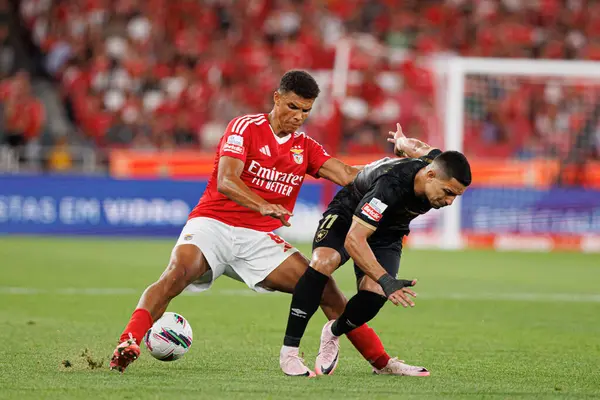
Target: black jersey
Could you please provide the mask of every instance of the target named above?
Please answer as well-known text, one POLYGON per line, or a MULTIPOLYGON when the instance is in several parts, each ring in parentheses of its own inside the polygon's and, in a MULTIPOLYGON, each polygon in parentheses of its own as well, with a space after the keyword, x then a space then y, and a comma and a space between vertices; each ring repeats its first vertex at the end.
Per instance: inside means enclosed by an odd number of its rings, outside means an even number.
POLYGON ((428 165, 441 151, 434 149, 426 156, 418 159, 408 158, 385 158, 367 165, 358 175, 353 183, 339 191, 333 201, 353 210, 354 218, 376 231, 372 236, 373 240, 388 242, 398 240, 409 233, 409 224, 414 218, 429 211, 432 207, 426 198, 417 197, 414 192, 414 180, 417 172, 428 165))

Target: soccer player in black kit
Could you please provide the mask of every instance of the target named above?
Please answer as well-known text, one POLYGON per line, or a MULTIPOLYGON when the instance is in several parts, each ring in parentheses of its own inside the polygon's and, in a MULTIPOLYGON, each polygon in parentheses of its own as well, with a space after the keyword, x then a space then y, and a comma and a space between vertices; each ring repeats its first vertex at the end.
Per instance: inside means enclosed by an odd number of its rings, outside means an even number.
MULTIPOLYGON (((451 205, 458 195, 462 195, 471 182, 471 169, 464 155, 455 151, 442 152, 414 139, 406 139, 399 125, 390 141, 394 141, 397 155, 410 155, 417 158, 384 158, 368 165, 360 172, 354 182, 339 191, 324 213, 314 237, 311 265, 295 287, 283 346, 298 347, 309 320, 317 310, 324 288, 332 273, 352 257, 359 291, 348 302, 342 315, 336 320, 329 321, 323 328, 320 347, 315 366, 315 372, 319 375, 331 374, 337 366, 339 358, 339 337, 349 332, 374 318, 387 300, 404 307, 415 306, 410 297, 417 295, 410 289, 417 281, 396 279, 399 268, 403 237, 409 234, 409 224, 414 218, 431 210, 451 205), (410 152, 406 151, 408 140, 412 147, 410 152)), ((375 373, 411 376, 429 376, 429 371, 422 367, 412 366, 396 359, 370 360, 375 373)))

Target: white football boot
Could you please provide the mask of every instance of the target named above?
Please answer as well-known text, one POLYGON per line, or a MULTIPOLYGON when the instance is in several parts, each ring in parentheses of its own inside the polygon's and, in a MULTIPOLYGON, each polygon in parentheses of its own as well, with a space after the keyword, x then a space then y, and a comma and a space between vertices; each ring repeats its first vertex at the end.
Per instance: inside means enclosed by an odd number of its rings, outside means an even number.
POLYGON ((297 376, 316 377, 315 373, 308 368, 304 363, 304 361, 299 355, 299 349, 294 347, 283 346, 280 352, 280 366, 285 375, 292 376, 297 376))
POLYGON ((413 376, 420 377, 430 376, 430 372, 426 368, 419 366, 412 366, 404 363, 404 361, 396 358, 391 358, 386 366, 382 369, 377 369, 373 367, 374 374, 381 375, 413 376))
POLYGON ((316 358, 315 367, 315 371, 317 375, 331 375, 335 370, 339 361, 339 341, 340 337, 336 336, 332 333, 331 328, 335 320, 331 320, 324 325, 322 332, 320 346, 318 354, 316 358))

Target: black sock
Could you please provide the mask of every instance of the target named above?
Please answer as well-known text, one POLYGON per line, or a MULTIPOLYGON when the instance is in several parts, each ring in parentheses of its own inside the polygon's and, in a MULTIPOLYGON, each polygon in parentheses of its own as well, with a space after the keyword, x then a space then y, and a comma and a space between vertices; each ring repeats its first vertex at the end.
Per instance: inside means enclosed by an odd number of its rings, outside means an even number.
POLYGON ((299 280, 294 290, 290 308, 290 312, 284 340, 284 346, 299 347, 301 339, 305 331, 309 321, 318 308, 320 303, 323 292, 329 277, 317 271, 310 266, 305 273, 299 280))
POLYGON ((385 297, 373 292, 361 290, 349 300, 342 315, 332 324, 332 331, 334 335, 339 336, 346 334, 356 328, 368 322, 376 316, 387 300, 385 297))

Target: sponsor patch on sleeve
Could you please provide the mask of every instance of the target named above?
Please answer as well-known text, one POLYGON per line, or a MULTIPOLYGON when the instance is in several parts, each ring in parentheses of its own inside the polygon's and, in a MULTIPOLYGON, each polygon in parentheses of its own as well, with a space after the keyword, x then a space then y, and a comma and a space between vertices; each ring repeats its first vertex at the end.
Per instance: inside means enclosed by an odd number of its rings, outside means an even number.
POLYGON ((240 154, 240 155, 244 154, 244 148, 243 146, 227 143, 223 146, 223 152, 228 152, 236 154, 240 154))
POLYGON ((375 210, 381 213, 382 213, 387 209, 388 205, 384 203, 380 200, 374 197, 371 200, 369 203, 375 210))
POLYGON ((231 134, 227 139, 227 143, 230 144, 238 146, 243 146, 243 137, 239 135, 231 134))
POLYGON ((361 209, 361 213, 365 215, 370 219, 374 221, 379 221, 382 217, 384 212, 388 206, 380 200, 376 198, 374 198, 369 201, 369 203, 365 203, 361 209))

